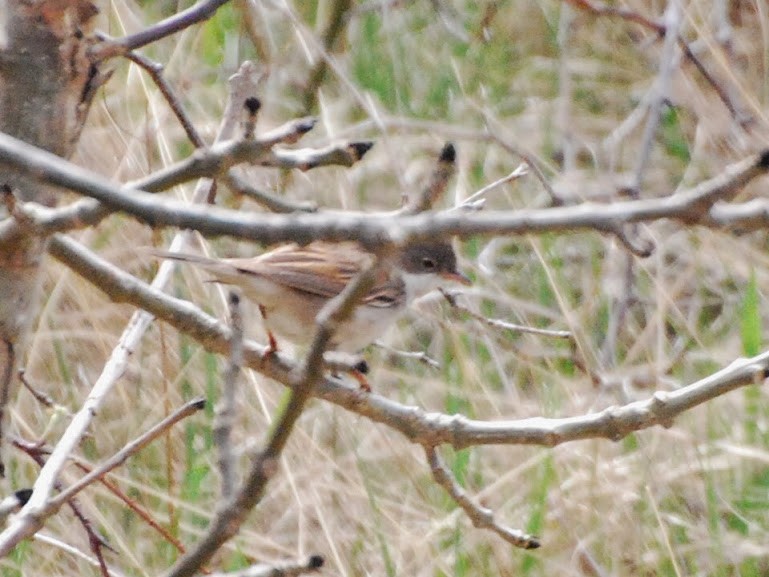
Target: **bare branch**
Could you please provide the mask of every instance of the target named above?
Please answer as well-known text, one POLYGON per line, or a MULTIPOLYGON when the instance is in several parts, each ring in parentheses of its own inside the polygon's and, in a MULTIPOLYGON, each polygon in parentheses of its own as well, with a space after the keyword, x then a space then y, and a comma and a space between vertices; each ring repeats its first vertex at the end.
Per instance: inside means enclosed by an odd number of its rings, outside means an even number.
POLYGON ((202 0, 196 4, 135 34, 118 39, 105 40, 100 44, 96 45, 90 49, 89 55, 92 60, 97 62, 109 58, 122 55, 183 30, 197 23, 208 19, 222 6, 230 0, 202 0))
POLYGON ((297 169, 305 171, 321 166, 336 165, 349 167, 361 160, 374 144, 370 140, 350 143, 332 144, 322 149, 288 149, 276 148, 259 160, 258 165, 286 169, 297 169))
POLYGON ((175 91, 163 74, 163 66, 136 52, 130 51, 126 55, 126 57, 148 73, 151 78, 165 98, 174 114, 179 121, 184 130, 187 137, 196 148, 203 148, 205 143, 184 109, 175 91))
POLYGON ((435 447, 425 446, 425 451, 427 460, 434 479, 462 509, 476 528, 490 530, 515 547, 526 549, 540 548, 540 543, 537 538, 521 531, 500 525, 494 519, 494 514, 492 510, 474 503, 468 496, 466 492, 453 477, 441 459, 435 447))
MULTIPOLYGON (((26 170, 42 170, 44 174, 38 174, 38 178, 45 180, 51 179, 57 182, 56 186, 78 191, 93 198, 79 201, 61 209, 55 210, 28 204, 19 205, 17 211, 23 218, 0 221, 0 244, 15 242, 20 232, 33 232, 39 236, 96 224, 106 217, 114 209, 93 200, 122 190, 128 192, 138 188, 147 191, 158 191, 183 181, 201 176, 216 177, 216 170, 209 173, 193 160, 178 164, 142 179, 117 187, 104 179, 59 158, 24 144, 0 133, 0 164, 8 163, 26 170), (5 151, 11 151, 11 157, 4 157, 4 143, 8 145, 5 151), (185 170, 191 167, 194 172, 185 174, 185 170)), ((242 153, 250 149, 255 154, 267 155, 261 160, 284 166, 301 166, 306 169, 327 164, 355 162, 370 148, 370 143, 354 143, 340 147, 336 146, 319 150, 317 155, 311 150, 301 150, 295 156, 291 151, 269 152, 270 140, 282 141, 286 138, 292 139, 296 134, 291 128, 297 129, 297 123, 289 123, 281 135, 272 133, 264 138, 240 144, 233 142, 215 146, 218 152, 200 151, 203 163, 222 168, 232 164, 232 158, 225 159, 221 154, 228 155, 234 146, 242 153)), ((284 212, 311 209, 309 205, 296 204, 265 197, 259 201, 269 208, 284 212)), ((230 184, 237 190, 245 186, 231 170, 228 175, 230 184)))
POLYGON ((309 73, 306 85, 303 90, 304 94, 302 98, 305 112, 309 113, 315 106, 317 99, 317 92, 325 77, 328 67, 329 53, 332 51, 338 37, 344 33, 348 15, 353 5, 352 0, 334 0, 327 10, 328 17, 321 35, 321 56, 309 73))
POLYGON ((417 214, 431 209, 436 203, 444 195, 450 181, 456 170, 456 151, 453 144, 447 143, 443 147, 433 172, 421 193, 410 199, 407 204, 400 213, 403 214, 417 214))
MULTIPOLYGON (((719 82, 694 53, 689 45, 683 37, 677 35, 676 40, 683 53, 694 65, 716 92, 733 117, 742 127, 746 127, 753 123, 755 119, 744 108, 741 104, 735 102, 736 96, 733 91, 728 90, 719 82)), ((562 0, 565 2, 581 9, 600 16, 614 16, 638 24, 662 37, 666 35, 666 23, 651 19, 631 9, 612 6, 591 0, 562 0)))
POLYGON ((240 305, 240 295, 232 290, 229 294, 229 305, 231 334, 230 353, 228 365, 223 380, 222 394, 216 412, 213 430, 213 437, 219 453, 218 461, 221 480, 221 489, 222 497, 229 498, 234 493, 236 482, 235 459, 231 442, 231 434, 236 414, 236 403, 237 381, 243 362, 243 320, 240 305))
POLYGON ((659 62, 659 68, 648 109, 647 120, 643 134, 634 174, 634 180, 631 188, 634 194, 638 194, 641 188, 643 175, 646 169, 659 123, 663 104, 669 101, 674 66, 676 42, 683 19, 682 8, 679 0, 668 0, 664 18, 665 23, 664 42, 659 62))
MULTIPOLYGON (((708 219, 709 209, 717 200, 731 198, 746 184, 769 170, 769 151, 749 157, 726 168, 721 174, 689 190, 668 197, 627 201, 606 205, 587 203, 574 206, 508 211, 489 211, 471 214, 457 211, 435 214, 406 215, 395 218, 392 213, 370 214, 331 211, 315 214, 248 214, 215 207, 193 206, 139 191, 126 192, 81 169, 76 170, 67 162, 49 155, 43 161, 37 156, 46 154, 35 150, 32 156, 40 161, 35 172, 46 182, 75 189, 98 199, 116 210, 122 210, 152 225, 166 225, 195 229, 205 235, 227 235, 269 244, 293 241, 303 243, 321 239, 330 241, 357 240, 367 248, 376 250, 386 245, 439 237, 511 235, 537 232, 587 229, 613 233, 623 224, 661 219, 676 219, 688 224, 699 223, 712 226, 713 222, 708 219)), ((0 134, 0 163, 17 157, 5 147, 7 137, 0 134)), ((11 240, 2 233, 12 234, 13 227, 4 229, 0 224, 0 240, 11 240)))
POLYGON ((524 162, 520 164, 511 172, 507 175, 485 186, 471 195, 454 208, 454 210, 463 209, 475 206, 477 202, 482 201, 485 195, 494 189, 510 182, 514 181, 527 175, 529 170, 528 164, 524 162))
MULTIPOLYGON (((670 426, 675 417, 699 405, 740 387, 761 381, 769 372, 769 351, 752 358, 739 360, 708 377, 669 393, 659 392, 648 399, 582 416, 561 418, 536 418, 512 421, 487 422, 468 419, 462 416, 427 413, 420 408, 405 406, 373 393, 361 393, 360 388, 326 377, 315 386, 314 393, 319 397, 379 423, 387 424, 413 441, 428 446, 450 444, 455 448, 491 444, 554 445, 591 438, 620 439, 632 432, 657 425, 670 426)), ((146 309, 199 342, 207 349, 218 354, 226 354, 229 349, 229 330, 188 302, 165 295, 101 259, 66 237, 56 237, 51 241, 51 254, 109 295, 116 302, 129 302, 146 309)), ((288 386, 295 386, 296 363, 280 354, 264 357, 265 348, 248 340, 244 344, 245 365, 288 386)))
POLYGON ((324 557, 317 555, 313 555, 303 562, 290 562, 275 564, 261 564, 252 566, 238 571, 226 573, 212 573, 209 577, 297 577, 304 574, 319 571, 325 563, 324 557))
POLYGON ((274 213, 315 212, 318 208, 316 203, 312 202, 294 202, 272 195, 257 188, 236 174, 236 171, 232 170, 220 178, 234 193, 245 195, 263 207, 274 213))
POLYGON ((205 399, 193 399, 166 417, 147 431, 126 445, 104 463, 49 500, 45 514, 49 515, 78 493, 122 464, 133 455, 145 447, 180 421, 196 413, 205 407, 205 399))
POLYGON ((416 360, 434 369, 438 369, 441 367, 440 363, 431 357, 424 351, 409 351, 396 349, 379 341, 377 341, 372 344, 392 355, 399 357, 416 360))
POLYGON ((457 294, 449 291, 441 290, 442 293, 451 306, 457 310, 467 314, 472 318, 489 326, 496 328, 518 332, 558 338, 564 338, 571 339, 573 336, 570 331, 564 331, 543 329, 512 323, 504 320, 485 317, 460 304, 456 298, 457 294))

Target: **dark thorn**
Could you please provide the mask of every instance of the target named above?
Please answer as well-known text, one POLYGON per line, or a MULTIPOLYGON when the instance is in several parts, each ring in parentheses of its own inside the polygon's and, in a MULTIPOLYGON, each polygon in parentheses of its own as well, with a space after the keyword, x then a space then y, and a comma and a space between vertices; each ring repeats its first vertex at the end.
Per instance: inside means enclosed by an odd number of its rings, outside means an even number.
POLYGON ((33 489, 23 489, 15 492, 14 494, 16 498, 17 498, 19 502, 19 506, 22 507, 28 502, 33 492, 33 489))
POLYGON ((374 143, 370 141, 364 141, 362 142, 358 142, 350 143, 349 146, 353 151, 353 155, 356 160, 359 160, 373 147, 374 143))
POLYGON ((315 118, 307 118, 300 122, 297 127, 297 131, 301 134, 307 133, 313 129, 317 121, 315 118))
POLYGON ((453 144, 449 142, 445 144, 440 154, 439 161, 453 164, 456 159, 456 152, 455 148, 453 144))
POLYGON ((527 544, 526 549, 535 549, 540 548, 541 544, 541 542, 536 538, 530 538, 530 539, 527 544))
POLYGON ((259 99, 255 97, 248 97, 244 102, 244 106, 249 113, 253 115, 259 111, 261 107, 261 103, 259 99))
POLYGON ((203 410, 206 406, 207 402, 205 398, 200 398, 198 399, 197 399, 192 402, 192 406, 197 410, 203 410))
POLYGON ((761 169, 769 169, 769 148, 761 152, 759 160, 758 165, 761 169))
POLYGON ((310 557, 307 565, 308 569, 314 570, 319 569, 324 565, 325 561, 322 555, 315 554, 310 557))
POLYGON ((366 360, 364 359, 363 359, 353 365, 354 370, 364 375, 369 373, 369 366, 366 360))

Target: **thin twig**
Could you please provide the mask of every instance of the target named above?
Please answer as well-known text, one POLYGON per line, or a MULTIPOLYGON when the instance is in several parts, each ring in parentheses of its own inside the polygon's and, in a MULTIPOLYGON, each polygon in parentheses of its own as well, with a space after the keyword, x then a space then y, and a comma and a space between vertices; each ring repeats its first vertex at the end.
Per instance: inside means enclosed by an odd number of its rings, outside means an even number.
MULTIPOLYGON (((109 544, 94 528, 90 520, 82 511, 80 505, 76 499, 71 499, 66 502, 68 506, 85 530, 91 550, 94 554, 102 573, 105 577, 110 574, 101 550, 105 548, 114 552, 115 550, 109 544)), ((44 470, 46 465, 38 443, 31 444, 22 442, 18 439, 13 439, 13 445, 22 450, 44 470)), ((37 518, 33 519, 31 525, 23 516, 23 512, 34 497, 34 490, 24 507, 17 517, 12 520, 9 527, 3 534, 7 533, 10 528, 18 524, 17 520, 22 519, 22 525, 27 528, 42 524, 41 519, 37 518)), ((62 488, 60 481, 54 481, 54 487, 58 489, 62 488)), ((32 530, 27 536, 31 535, 36 531, 32 530)))
POLYGON ((213 573, 208 577, 297 577, 305 574, 319 571, 323 566, 325 562, 324 558, 319 555, 313 555, 303 562, 288 562, 272 564, 262 564, 256 565, 243 569, 227 573, 213 573))
POLYGON ((78 493, 122 464, 133 455, 145 447, 177 423, 203 409, 205 405, 205 399, 193 399, 166 417, 135 439, 126 444, 123 448, 99 466, 49 500, 46 513, 56 509, 65 502, 73 498, 78 493))
POLYGON ((463 209, 473 206, 487 194, 494 189, 508 183, 523 177, 527 175, 529 170, 529 165, 525 162, 520 164, 511 172, 507 175, 483 187, 462 201, 463 202, 452 209, 454 210, 463 209))
POLYGON ((167 80, 163 74, 163 66, 136 52, 130 51, 126 54, 126 57, 148 73, 150 77, 159 89, 184 130, 187 137, 196 148, 203 148, 205 143, 186 112, 176 92, 167 80))
POLYGON ((37 402, 50 409, 56 408, 56 404, 51 396, 35 388, 32 384, 28 382, 24 368, 20 368, 18 371, 18 376, 21 383, 33 396, 37 402))
POLYGON ((434 479, 450 496, 465 513, 476 528, 486 529, 495 533, 507 542, 516 547, 524 549, 533 549, 541 547, 537 538, 522 531, 500 525, 494 519, 494 514, 492 510, 473 502, 468 496, 466 492, 453 477, 433 446, 425 446, 424 449, 429 466, 434 479))
POLYGON ((236 194, 240 194, 249 198, 268 210, 274 213, 315 212, 318 210, 317 204, 311 201, 307 202, 297 202, 284 199, 265 192, 257 188, 236 174, 233 169, 221 177, 222 182, 236 194))
MULTIPOLYGON (((34 535, 34 540, 47 546, 56 548, 95 567, 102 569, 102 575, 104 575, 102 564, 103 560, 97 557, 93 557, 88 555, 82 551, 58 539, 46 534, 40 532, 34 535)), ((107 568, 109 577, 125 577, 120 573, 113 569, 107 568)))
POLYGON ((193 25, 208 19, 222 6, 230 0, 202 0, 196 4, 170 17, 144 29, 135 34, 116 39, 105 40, 89 49, 89 57, 96 62, 109 58, 122 55, 188 28, 193 25))
POLYGON ((479 314, 459 303, 456 298, 457 293, 440 289, 440 291, 452 307, 459 311, 467 314, 474 319, 492 327, 524 333, 535 334, 550 337, 571 339, 573 336, 570 331, 544 329, 516 324, 500 319, 489 318, 479 314))
POLYGON ((668 0, 668 5, 664 15, 665 27, 665 39, 659 61, 659 68, 648 110, 647 119, 637 157, 637 162, 634 172, 634 180, 630 188, 634 191, 640 191, 642 187, 643 177, 647 167, 652 147, 659 124, 664 103, 669 102, 675 57, 676 42, 682 23, 683 18, 680 0, 668 0))
POLYGON ((416 360, 434 369, 440 369, 441 367, 440 363, 431 357, 424 351, 408 351, 397 349, 385 344, 380 341, 377 341, 372 344, 377 347, 382 349, 390 354, 400 357, 416 360))
POLYGON ((325 77, 328 68, 329 54, 333 49, 338 37, 344 33, 346 23, 348 19, 348 15, 354 3, 350 0, 333 0, 327 8, 328 19, 321 35, 321 56, 309 73, 302 99, 305 113, 310 113, 317 103, 317 92, 325 77))

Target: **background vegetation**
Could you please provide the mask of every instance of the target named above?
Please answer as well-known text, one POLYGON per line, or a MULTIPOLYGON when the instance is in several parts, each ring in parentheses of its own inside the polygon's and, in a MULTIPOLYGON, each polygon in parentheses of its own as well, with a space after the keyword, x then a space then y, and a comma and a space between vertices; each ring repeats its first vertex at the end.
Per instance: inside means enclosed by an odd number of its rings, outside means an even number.
MULTIPOLYGON (((437 152, 447 139, 457 144, 459 172, 446 207, 511 172, 521 162, 514 149, 536 160, 561 200, 610 202, 634 179, 643 144, 643 104, 652 93, 663 43, 655 32, 634 22, 553 0, 425 2, 369 1, 351 6, 328 50, 332 60, 316 89, 306 90, 336 2, 231 2, 206 23, 145 48, 144 54, 162 63, 198 127, 211 138, 222 114, 227 78, 247 58, 263 68, 261 130, 311 111, 322 121, 302 143, 319 146, 338 138, 373 139, 377 146, 353 169, 323 168, 305 173, 247 169, 253 183, 292 199, 312 199, 323 207, 392 209, 427 176, 437 152)), ((321 553, 327 575, 765 575, 769 569, 769 405, 766 391, 758 385, 737 391, 687 413, 668 429, 647 429, 615 443, 603 440, 572 442, 552 449, 508 446, 441 451, 462 485, 506 522, 540 536, 544 547, 531 553, 513 549, 494 535, 475 528, 433 481, 421 450, 391 430, 316 400, 306 411, 261 505, 217 559, 220 569, 321 553)), ((673 389, 764 348, 768 273, 765 231, 743 234, 662 222, 638 229, 658 247, 649 259, 629 258, 613 239, 594 233, 564 233, 461 243, 462 267, 476 282, 463 301, 484 315, 534 327, 570 330, 573 342, 489 327, 451 309, 437 297, 420 304, 385 340, 393 347, 426 352, 441 364, 439 369, 375 348, 368 352, 374 390, 399 402, 485 420, 580 415, 673 389)), ((672 85, 640 184, 642 197, 662 197, 716 174, 766 143, 769 51, 769 14, 762 0, 692 0, 683 3, 682 37, 752 121, 741 127, 691 61, 678 55, 672 85)), ((46 272, 45 301, 24 363, 29 381, 52 396, 59 408, 46 409, 22 389, 12 410, 12 426, 25 438, 55 441, 103 366, 133 308, 119 305, 53 261, 46 272)), ((98 463, 186 399, 201 395, 216 401, 224 362, 161 323, 141 345, 81 451, 85 461, 98 463)), ((75 162, 119 181, 136 178, 190 153, 191 148, 156 88, 138 68, 122 60, 92 109, 75 162)), ((110 477, 123 493, 185 544, 196 540, 213 512, 217 484, 210 411, 187 421, 110 477)), ((115 550, 107 559, 124 575, 155 575, 179 553, 112 492, 97 485, 79 497, 83 507, 115 550)), ((126 270, 147 279, 156 265, 139 248, 162 243, 164 236, 123 216, 78 234, 80 240, 126 270)), ((285 390, 250 370, 243 375, 236 439, 244 452, 262 439, 285 390)), ((31 540, 0 564, 4 575, 96 574, 83 559, 31 540)), ((102 28, 115 37, 133 32, 178 10, 178 3, 119 0, 103 5, 102 28)), ((508 209, 548 206, 553 199, 531 174, 487 193, 487 206, 508 209)), ((174 291, 224 318, 224 295, 194 269, 178 272, 174 291)), ((69 512, 63 512, 42 531, 85 551, 88 547, 69 512)), ((39 469, 23 455, 13 454, 8 473, 15 487, 31 486, 39 469)), ((624 0, 612 4, 658 21, 667 6, 658 0, 624 0)), ((262 248, 223 239, 212 243, 217 254, 254 254, 262 248)), ((260 210, 222 191, 223 205, 260 210)), ((740 201, 763 194, 765 180, 743 191, 740 201)), ((247 329, 263 339, 255 315, 247 329)))

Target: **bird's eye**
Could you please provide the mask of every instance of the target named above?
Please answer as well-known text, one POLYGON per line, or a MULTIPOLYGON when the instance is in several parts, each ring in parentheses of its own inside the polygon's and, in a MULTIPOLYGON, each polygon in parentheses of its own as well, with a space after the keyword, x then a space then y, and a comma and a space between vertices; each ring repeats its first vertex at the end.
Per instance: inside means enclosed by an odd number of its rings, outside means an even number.
POLYGON ((436 265, 435 261, 431 258, 427 257, 424 257, 421 262, 422 266, 425 270, 433 270, 435 269, 436 265))

